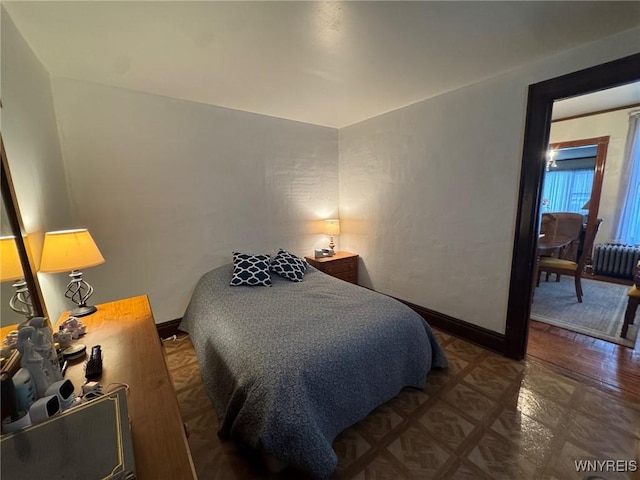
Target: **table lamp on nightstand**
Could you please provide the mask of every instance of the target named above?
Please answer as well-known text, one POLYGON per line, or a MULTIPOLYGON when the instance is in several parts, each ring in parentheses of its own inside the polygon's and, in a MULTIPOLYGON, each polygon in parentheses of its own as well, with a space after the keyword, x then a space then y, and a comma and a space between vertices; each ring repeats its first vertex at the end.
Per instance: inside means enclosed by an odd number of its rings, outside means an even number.
POLYGON ((43 273, 56 273, 71 271, 69 275, 71 279, 66 289, 65 296, 77 304, 77 308, 70 311, 70 315, 76 317, 86 316, 98 310, 95 306, 88 306, 86 302, 93 293, 93 287, 83 280, 80 268, 87 268, 101 264, 105 261, 89 232, 84 229, 50 232, 45 234, 40 270, 43 273))
POLYGON ((28 287, 24 279, 23 271, 15 241, 15 237, 11 236, 0 237, 0 282, 14 281, 13 286, 16 290, 9 303, 12 310, 29 318, 35 316, 28 287))
POLYGON ((323 233, 330 236, 329 248, 333 251, 335 245, 333 237, 340 234, 340 226, 339 219, 325 219, 324 222, 324 229, 323 233))

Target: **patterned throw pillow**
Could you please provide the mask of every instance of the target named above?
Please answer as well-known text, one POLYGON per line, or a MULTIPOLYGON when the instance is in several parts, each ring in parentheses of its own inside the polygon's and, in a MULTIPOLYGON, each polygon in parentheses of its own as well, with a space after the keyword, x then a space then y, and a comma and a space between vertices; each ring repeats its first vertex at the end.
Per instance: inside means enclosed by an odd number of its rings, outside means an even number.
POLYGON ((307 262, 304 260, 282 249, 280 249, 271 264, 270 269, 281 276, 295 282, 302 282, 307 266, 307 262))
POLYGON ((237 252, 233 252, 233 263, 234 269, 232 279, 230 285, 235 286, 245 285, 252 286, 271 286, 271 278, 269 270, 270 255, 250 255, 237 252))

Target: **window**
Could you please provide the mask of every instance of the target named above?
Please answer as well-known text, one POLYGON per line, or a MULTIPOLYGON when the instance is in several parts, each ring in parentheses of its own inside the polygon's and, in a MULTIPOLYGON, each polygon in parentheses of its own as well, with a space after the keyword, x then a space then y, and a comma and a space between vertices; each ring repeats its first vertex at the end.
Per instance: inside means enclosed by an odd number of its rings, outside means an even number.
POLYGON ((550 150, 547 159, 547 170, 543 181, 541 213, 550 212, 569 212, 587 214, 589 206, 585 204, 590 201, 593 185, 598 145, 594 144, 568 147, 550 150))
POLYGON ((545 174, 542 198, 542 212, 572 212, 586 214, 586 209, 581 208, 590 200, 594 175, 594 169, 577 169, 573 170, 551 170, 545 174))
POLYGON ((635 245, 640 244, 640 120, 640 111, 630 112, 629 132, 625 149, 625 169, 622 179, 622 193, 624 193, 622 205, 618 222, 616 241, 622 243, 630 245, 635 245))

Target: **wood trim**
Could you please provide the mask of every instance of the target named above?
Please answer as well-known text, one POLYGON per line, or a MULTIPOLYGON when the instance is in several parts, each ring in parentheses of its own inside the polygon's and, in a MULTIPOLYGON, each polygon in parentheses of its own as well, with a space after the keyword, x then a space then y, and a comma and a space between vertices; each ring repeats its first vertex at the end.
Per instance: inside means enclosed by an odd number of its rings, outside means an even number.
MULTIPOLYGON (((0 187, 4 209, 14 237, 24 276, 30 296, 35 315, 47 318, 49 320, 43 295, 37 277, 37 268, 30 251, 29 242, 24 240, 26 236, 9 167, 3 140, 0 132, 0 187)), ((2 365, 2 371, 13 375, 20 367, 20 354, 16 349, 2 365)), ((4 339, 4 334, 0 340, 4 339)))
POLYGON ((1 162, 0 185, 3 203, 16 243, 25 281, 29 290, 31 300, 36 316, 48 317, 44 300, 37 277, 37 268, 30 251, 28 242, 25 240, 26 234, 23 226, 16 195, 12 180, 5 149, 1 133, 0 134, 0 150, 1 162))
MULTIPOLYGON (((585 238, 591 238, 595 233, 597 226, 597 221, 604 177, 604 173, 610 136, 596 137, 549 144, 549 148, 558 149, 584 146, 595 145, 597 148, 596 157, 590 202, 590 207, 585 234, 585 238)), ((591 262, 590 253, 587 261, 591 262)))
POLYGON ((634 280, 630 278, 625 278, 613 277, 602 275, 598 275, 591 273, 583 273, 580 278, 585 278, 591 280, 599 281, 607 283, 619 284, 620 285, 630 286, 634 284, 634 280))
POLYGON ((640 107, 640 103, 634 103, 632 104, 610 108, 577 115, 552 120, 552 123, 559 122, 581 118, 608 113, 616 111, 629 109, 633 108, 640 107))
POLYGON ((475 344, 498 353, 503 354, 505 349, 505 336, 492 331, 426 308, 401 299, 395 299, 408 306, 421 316, 432 326, 454 335, 475 344))
POLYGON ((544 160, 549 138, 549 129, 552 110, 553 98, 540 86, 533 85, 529 87, 523 148, 523 152, 515 236, 512 258, 512 266, 505 333, 505 356, 519 360, 525 357, 528 332, 528 323, 530 315, 532 289, 534 284, 534 269, 536 258, 537 222, 545 164, 544 160))
POLYGON ((608 88, 635 82, 640 80, 640 53, 529 86, 517 214, 516 220, 505 334, 505 356, 519 360, 526 355, 532 291, 534 283, 533 275, 536 256, 536 246, 540 197, 544 167, 545 152, 548 147, 552 108, 554 100, 590 93, 608 88))
MULTIPOLYGON (((604 178, 604 173, 610 137, 606 136, 598 138, 597 149, 596 164, 593 183, 586 228, 585 239, 595 239, 597 233, 598 225, 599 208, 604 178)), ((592 261, 591 257, 594 246, 593 241, 587 254, 587 261, 590 265, 592 261)))
MULTIPOLYGON (((399 301, 410 307, 425 319, 429 324, 446 332, 454 335, 498 353, 503 354, 504 350, 504 335, 483 328, 409 302, 395 298, 399 301)), ((167 338, 182 333, 178 328, 182 318, 176 319, 156 324, 156 328, 161 339, 167 338)))
POLYGON ((180 333, 180 330, 178 330, 179 325, 182 319, 181 317, 177 319, 171 320, 164 322, 156 324, 156 328, 159 336, 162 339, 167 338, 180 333))

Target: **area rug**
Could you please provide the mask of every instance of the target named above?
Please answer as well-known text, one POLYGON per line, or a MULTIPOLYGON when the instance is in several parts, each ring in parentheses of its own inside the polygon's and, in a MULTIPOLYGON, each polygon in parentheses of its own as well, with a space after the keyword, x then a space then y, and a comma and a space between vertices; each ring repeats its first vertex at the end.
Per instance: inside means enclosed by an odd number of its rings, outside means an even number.
POLYGON ((626 339, 620 337, 627 301, 628 286, 586 279, 582 279, 583 295, 583 303, 578 303, 576 295, 573 277, 562 276, 560 282, 555 282, 555 275, 551 275, 550 279, 546 283, 543 272, 539 287, 535 291, 531 312, 532 319, 628 347, 634 348, 638 331, 638 319, 635 324, 629 326, 626 339))

